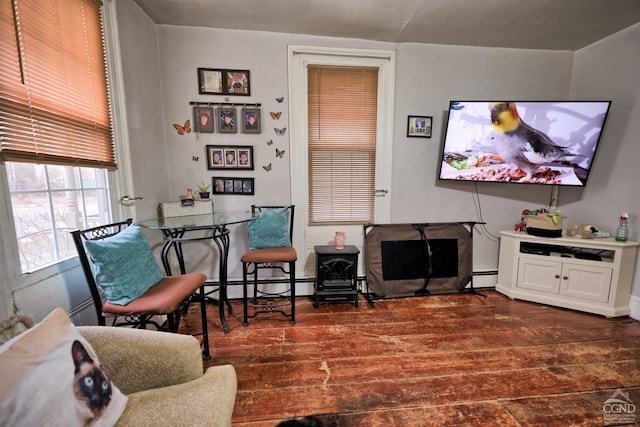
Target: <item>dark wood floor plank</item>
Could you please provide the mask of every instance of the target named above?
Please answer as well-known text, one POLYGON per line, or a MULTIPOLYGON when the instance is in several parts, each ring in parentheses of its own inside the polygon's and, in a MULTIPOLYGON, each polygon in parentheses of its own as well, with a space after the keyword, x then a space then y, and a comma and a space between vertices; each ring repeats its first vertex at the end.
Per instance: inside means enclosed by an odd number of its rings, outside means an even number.
MULTIPOLYGON (((241 326, 241 303, 233 302, 234 312, 228 317, 232 331, 226 335, 220 331, 216 305, 208 306, 212 359, 208 365, 229 364, 235 365, 238 376, 238 392, 234 414, 234 425, 248 427, 274 426, 281 420, 291 417, 318 414, 326 426, 387 426, 484 425, 527 426, 602 425, 602 403, 617 389, 629 392, 631 400, 640 406, 640 323, 627 317, 614 319, 532 303, 511 300, 493 291, 485 291, 487 298, 466 294, 383 300, 370 307, 364 300, 357 309, 349 304, 322 305, 315 310, 308 298, 297 299, 297 324, 277 314, 260 315, 247 327, 241 326)), ((180 326, 183 333, 196 333, 200 330, 198 309, 194 304, 180 326)))
MULTIPOLYGON (((453 405, 444 405, 424 407, 408 408, 400 410, 378 411, 317 415, 318 419, 323 422, 323 426, 348 427, 411 427, 444 426, 450 427, 461 426, 489 426, 516 427, 520 425, 515 420, 499 403, 495 402, 468 403, 453 405)), ((273 427, 279 420, 268 420, 270 421, 233 423, 238 427, 273 427)))
POLYGON ((542 368, 522 370, 511 370, 388 380, 364 377, 358 382, 329 384, 318 386, 304 385, 284 388, 256 389, 244 392, 240 391, 235 413, 239 420, 256 418, 256 411, 270 418, 280 415, 293 416, 307 413, 352 412, 432 405, 453 404, 457 402, 480 401, 578 392, 582 390, 601 389, 614 389, 626 384, 637 384, 640 372, 640 360, 632 363, 626 362, 566 366, 552 369, 542 368))
MULTIPOLYGON (((502 406, 525 425, 541 425, 601 426, 607 424, 604 415, 604 402, 615 393, 615 389, 597 391, 525 398, 500 401, 502 406), (587 413, 583 408, 595 408, 587 413), (560 420, 564 423, 559 425, 560 420)), ((632 387, 625 390, 632 395, 640 397, 640 387, 632 387)))
POLYGON ((271 387, 285 387, 295 384, 303 379, 309 384, 318 384, 327 380, 326 370, 330 370, 330 379, 331 383, 355 381, 363 376, 381 379, 401 379, 408 376, 415 377, 481 372, 486 371, 491 372, 503 369, 529 369, 539 367, 570 365, 581 365, 589 363, 639 359, 638 349, 640 340, 627 339, 614 342, 607 340, 584 343, 567 343, 515 349, 481 350, 465 352, 429 352, 391 356, 365 353, 360 357, 337 358, 332 360, 307 360, 272 362, 266 370, 267 364, 258 362, 243 365, 246 372, 247 383, 240 385, 252 388, 271 387), (257 377, 262 385, 256 382, 257 377))

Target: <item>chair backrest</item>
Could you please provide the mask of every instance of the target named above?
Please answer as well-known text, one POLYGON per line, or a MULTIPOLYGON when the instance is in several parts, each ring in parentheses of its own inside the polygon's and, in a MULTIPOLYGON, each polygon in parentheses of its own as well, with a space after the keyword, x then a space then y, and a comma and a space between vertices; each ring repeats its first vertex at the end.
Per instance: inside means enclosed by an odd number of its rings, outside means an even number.
POLYGON ((133 220, 130 218, 124 221, 95 227, 83 230, 76 230, 71 232, 78 254, 81 265, 88 284, 97 313, 98 321, 101 326, 105 326, 106 322, 102 312, 102 297, 94 277, 90 262, 85 249, 84 241, 89 240, 100 240, 117 234, 132 224, 133 220))
POLYGON ((293 231, 294 221, 295 205, 281 206, 269 206, 251 205, 251 210, 253 218, 254 217, 263 211, 273 209, 278 209, 287 208, 287 214, 289 233, 290 238, 293 243, 293 231))

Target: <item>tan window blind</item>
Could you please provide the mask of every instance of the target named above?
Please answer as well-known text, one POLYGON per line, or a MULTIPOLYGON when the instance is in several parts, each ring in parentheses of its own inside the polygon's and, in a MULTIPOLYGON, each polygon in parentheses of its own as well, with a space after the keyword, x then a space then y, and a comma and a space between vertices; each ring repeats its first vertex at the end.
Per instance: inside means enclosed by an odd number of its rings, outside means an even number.
POLYGON ((309 182, 309 223, 313 225, 332 224, 355 224, 373 222, 375 172, 378 68, 368 67, 308 66, 308 122, 309 136, 308 140, 309 182))
POLYGON ((113 146, 102 29, 101 0, 59 0, 53 1, 1 0, 0 14, 0 161, 19 161, 116 169, 113 146))

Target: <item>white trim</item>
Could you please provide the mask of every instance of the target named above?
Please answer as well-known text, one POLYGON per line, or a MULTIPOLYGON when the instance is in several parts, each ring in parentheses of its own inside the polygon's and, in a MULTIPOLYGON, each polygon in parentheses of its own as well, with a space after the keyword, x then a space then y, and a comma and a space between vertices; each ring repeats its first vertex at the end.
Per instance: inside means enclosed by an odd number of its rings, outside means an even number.
POLYGON ((109 180, 112 211, 114 220, 122 220, 129 217, 136 218, 135 202, 129 202, 125 205, 120 202, 120 196, 135 195, 130 152, 130 141, 129 137, 123 72, 121 61, 121 53, 117 18, 116 1, 110 0, 103 4, 103 11, 105 43, 105 52, 108 64, 108 73, 111 104, 114 145, 118 170, 114 173, 109 173, 109 180))
POLYGON ((3 236, 0 243, 0 319, 7 317, 14 313, 14 302, 12 292, 18 287, 19 283, 16 278, 20 278, 20 261, 10 196, 5 164, 0 162, 0 219, 0 235, 3 236))
POLYGON ((630 317, 636 320, 640 320, 640 296, 632 295, 630 297, 630 304, 629 302, 630 310, 630 317))

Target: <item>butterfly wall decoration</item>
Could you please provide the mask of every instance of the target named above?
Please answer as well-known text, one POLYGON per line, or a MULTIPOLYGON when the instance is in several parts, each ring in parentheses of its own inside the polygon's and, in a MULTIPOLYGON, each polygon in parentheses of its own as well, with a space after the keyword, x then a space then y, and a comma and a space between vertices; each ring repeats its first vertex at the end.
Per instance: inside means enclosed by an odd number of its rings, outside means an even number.
POLYGON ((269 165, 262 166, 265 171, 270 172, 272 168, 272 163, 267 164, 269 165))
POLYGON ((192 156, 192 160, 196 162, 200 161, 199 160, 199 156, 194 156, 196 155, 192 156))
POLYGON ((269 113, 272 119, 275 120, 279 120, 281 116, 282 112, 280 111, 278 112, 271 112, 269 113))
POLYGON ((282 103, 284 101, 284 97, 277 97, 276 100, 278 103, 282 103))
POLYGON ((269 140, 265 142, 267 143, 266 144, 269 146, 271 146, 273 144, 273 140, 269 140))
POLYGON ((280 150, 277 148, 275 149, 276 155, 276 157, 281 158, 283 158, 285 151, 286 150, 280 150))
POLYGON ((186 120, 185 125, 173 124, 174 127, 177 131, 179 135, 183 135, 187 134, 191 132, 190 120, 186 120))
POLYGON ((287 129, 286 127, 278 129, 280 128, 274 128, 274 130, 277 136, 281 136, 285 135, 287 129))

